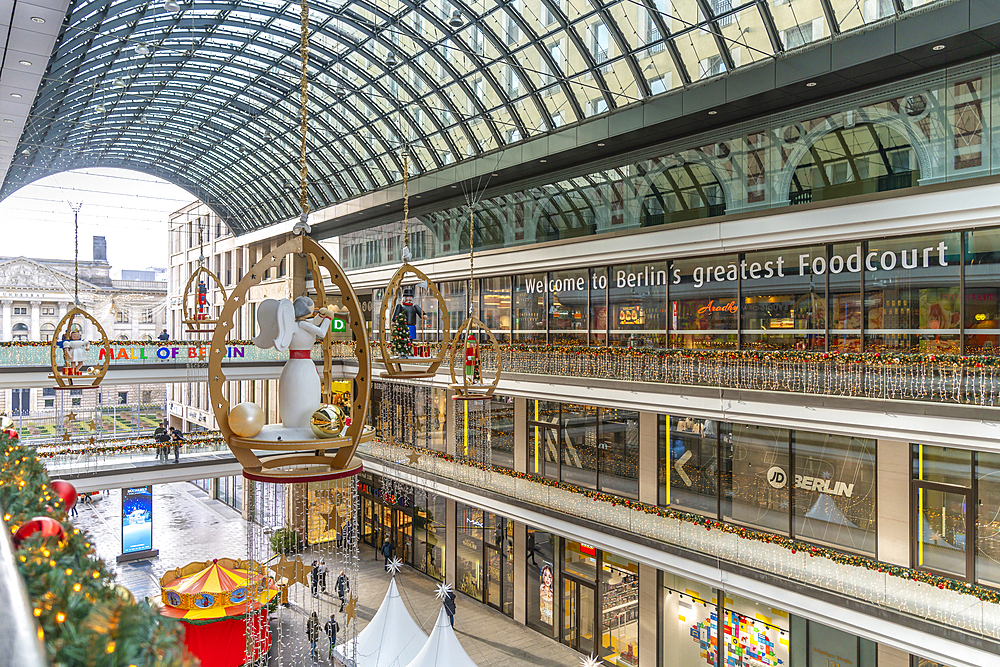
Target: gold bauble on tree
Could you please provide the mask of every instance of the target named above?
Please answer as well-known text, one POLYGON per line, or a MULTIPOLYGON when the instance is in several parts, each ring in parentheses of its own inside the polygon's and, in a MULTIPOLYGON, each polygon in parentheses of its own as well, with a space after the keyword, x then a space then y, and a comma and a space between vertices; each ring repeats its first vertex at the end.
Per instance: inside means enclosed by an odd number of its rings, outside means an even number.
POLYGON ((345 426, 346 416, 344 409, 340 406, 336 405, 321 405, 312 415, 310 421, 311 428, 314 434, 320 438, 330 438, 338 436, 345 426))
POLYGON ((242 402, 232 408, 228 416, 228 424, 230 429, 237 435, 241 437, 254 437, 261 431, 265 423, 265 416, 263 410, 257 404, 250 402, 242 402))

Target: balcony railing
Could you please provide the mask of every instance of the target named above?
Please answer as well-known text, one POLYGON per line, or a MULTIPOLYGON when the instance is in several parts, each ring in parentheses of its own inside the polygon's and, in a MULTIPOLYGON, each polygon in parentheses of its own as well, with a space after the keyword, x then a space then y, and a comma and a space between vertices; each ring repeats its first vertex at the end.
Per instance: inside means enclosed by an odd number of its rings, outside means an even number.
POLYGON ((421 456, 417 464, 409 464, 407 456, 412 450, 375 442, 358 447, 359 452, 393 464, 393 477, 419 486, 423 480, 450 480, 493 492, 544 510, 550 510, 684 549, 762 571, 781 579, 832 592, 837 595, 982 637, 1000 639, 1000 605, 930 583, 905 578, 906 571, 891 574, 892 565, 862 559, 859 565, 845 564, 816 554, 809 549, 794 551, 782 545, 745 537, 723 530, 707 530, 697 523, 658 515, 602 500, 593 500, 573 491, 542 484, 535 481, 427 455, 421 456))
MULTIPOLYGON (((798 353, 779 351, 736 352, 615 348, 611 347, 572 347, 509 345, 502 348, 504 373, 603 379, 650 383, 704 386, 835 396, 924 401, 990 406, 1000 403, 1000 357, 970 356, 798 353)), ((483 348, 482 369, 488 373, 496 368, 493 349, 483 348)))

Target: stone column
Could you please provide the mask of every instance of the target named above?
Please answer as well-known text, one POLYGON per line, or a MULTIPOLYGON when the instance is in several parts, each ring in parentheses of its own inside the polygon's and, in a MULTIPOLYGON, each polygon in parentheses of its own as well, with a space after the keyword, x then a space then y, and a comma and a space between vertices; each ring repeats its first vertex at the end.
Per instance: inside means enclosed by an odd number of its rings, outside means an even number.
POLYGON ((12 338, 12 333, 11 329, 12 325, 12 305, 13 301, 10 299, 2 299, 2 320, 0 320, 0 340, 5 341, 10 341, 12 338))
POLYGON ((907 442, 879 440, 877 444, 877 556, 879 560, 906 567, 910 565, 910 469, 910 446, 907 442))
MULTIPOLYGON (((445 571, 445 582, 456 586, 456 581, 457 519, 457 514, 456 501, 452 499, 446 499, 446 530, 445 571)), ((455 401, 449 401, 450 404, 455 401)))
POLYGON ((514 431, 513 435, 514 443, 514 470, 517 472, 527 472, 527 429, 526 425, 527 415, 527 399, 515 397, 514 402, 514 420, 513 425, 514 431))
MULTIPOLYGON (((513 604, 514 621, 522 624, 526 624, 526 547, 527 541, 526 524, 515 521, 513 528, 513 593, 514 597, 513 604)), ((523 403, 525 399, 515 399, 523 403)), ((515 423, 518 421, 515 415, 515 423)))
POLYGON ((31 307, 30 314, 30 319, 29 340, 34 341, 40 341, 40 312, 41 300, 33 300, 29 302, 31 307))
POLYGON ((657 667, 657 610, 658 580, 656 568, 640 563, 639 568, 639 667, 657 667))
POLYGON ((139 319, 141 315, 142 307, 128 306, 130 313, 130 338, 133 340, 137 340, 139 335, 138 331, 139 325, 139 319))
POLYGON ((60 320, 65 316, 70 308, 71 302, 60 301, 58 304, 58 316, 60 320))
POLYGON ((654 505, 658 503, 658 477, 657 473, 658 457, 658 417, 656 413, 640 412, 639 417, 639 501, 654 505))
POLYGON ((909 654, 898 649, 880 644, 877 646, 877 661, 878 667, 909 667, 911 663, 909 654))

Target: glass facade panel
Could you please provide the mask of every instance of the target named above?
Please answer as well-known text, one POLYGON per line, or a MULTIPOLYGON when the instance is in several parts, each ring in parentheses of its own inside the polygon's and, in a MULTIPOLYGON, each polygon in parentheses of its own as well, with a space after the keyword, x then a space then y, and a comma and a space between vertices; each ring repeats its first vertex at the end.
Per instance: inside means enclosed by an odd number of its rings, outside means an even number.
POLYGON ((560 480, 587 488, 596 489, 599 453, 598 445, 597 408, 578 404, 562 404, 562 417, 560 466, 560 480))
POLYGON ((719 623, 716 590, 699 583, 664 571, 661 576, 663 584, 661 591, 662 619, 660 634, 660 667, 714 667, 718 664, 719 623))
POLYGON ((612 665, 632 666, 638 664, 639 646, 639 574, 638 563, 607 552, 602 552, 602 564, 600 586, 602 608, 601 613, 601 657, 612 665))
POLYGON ((754 425, 732 424, 731 429, 731 442, 724 441, 724 454, 731 462, 731 471, 725 471, 722 478, 723 498, 722 506, 724 519, 774 532, 787 534, 789 526, 790 483, 788 478, 789 448, 789 430, 754 425))
POLYGON ((739 274, 739 261, 737 255, 724 255, 710 258, 674 260, 670 265, 670 347, 701 349, 735 349, 738 343, 739 311, 738 296, 739 274))
POLYGON ((912 470, 913 478, 917 480, 935 482, 967 488, 971 485, 972 467, 972 452, 968 450, 914 444, 912 448, 912 470))
POLYGON ((563 572, 577 576, 589 582, 595 582, 597 575, 597 557, 595 547, 581 542, 563 538, 563 572))
POLYGON ((554 558, 556 538, 553 534, 529 527, 527 529, 526 579, 527 585, 526 624, 549 636, 553 636, 554 606, 554 572, 555 562, 554 558))
POLYGON ((456 506, 457 526, 456 555, 456 589, 479 601, 484 601, 483 590, 483 544, 484 522, 483 511, 457 502, 456 506))
POLYGON ((824 351, 826 343, 826 298, 825 273, 827 269, 826 245, 786 250, 747 253, 741 262, 743 348, 768 350, 787 349, 824 351))
POLYGON ((955 233, 879 240, 868 242, 863 259, 864 267, 866 323, 865 344, 866 351, 884 351, 956 354, 960 353, 960 235, 955 233))
POLYGON ((976 472, 978 497, 976 523, 976 577, 979 582, 995 587, 1000 587, 1000 454, 979 452, 976 455, 976 472))
POLYGON ((1000 229, 966 231, 965 262, 965 354, 995 354, 1000 346, 1000 312, 997 307, 1000 296, 1000 229))
POLYGON ((860 352, 863 317, 861 294, 861 246, 851 244, 833 244, 828 252, 827 273, 829 284, 829 326, 830 350, 840 352, 860 352))
POLYGON ((489 278, 485 278, 481 280, 482 300, 482 320, 489 327, 500 342, 506 342, 510 341, 511 315, 511 280, 509 276, 500 276, 489 278))
POLYGON ((491 451, 491 463, 495 466, 508 469, 513 469, 514 463, 514 399, 510 397, 494 395, 491 399, 491 409, 490 413, 491 435, 490 441, 491 451))
POLYGON ((549 302, 548 309, 548 327, 550 334, 550 341, 554 344, 586 344, 588 340, 587 318, 589 293, 588 284, 589 272, 585 269, 567 271, 551 272, 548 279, 549 302))
POLYGON ((513 319, 512 340, 520 342, 545 343, 546 339, 546 324, 547 320, 545 291, 546 283, 546 274, 542 273, 515 276, 513 280, 513 302, 512 307, 513 319))
POLYGON ((589 323, 591 344, 607 344, 608 316, 608 277, 607 268, 590 269, 590 310, 589 323))
POLYGON ((639 415, 637 411, 602 408, 599 410, 600 422, 600 466, 598 479, 600 490, 618 496, 634 499, 638 498, 639 426, 639 415))
POLYGON ((659 422, 659 504, 714 517, 718 515, 718 426, 715 420, 697 420, 693 418, 661 415, 657 417, 659 422))
POLYGON ((875 556, 876 474, 875 440, 800 431, 793 431, 794 469, 794 529, 795 537, 875 556))
POLYGON ((630 264, 609 267, 610 342, 615 345, 639 347, 646 345, 664 346, 666 339, 667 266, 664 261, 645 264, 630 264))

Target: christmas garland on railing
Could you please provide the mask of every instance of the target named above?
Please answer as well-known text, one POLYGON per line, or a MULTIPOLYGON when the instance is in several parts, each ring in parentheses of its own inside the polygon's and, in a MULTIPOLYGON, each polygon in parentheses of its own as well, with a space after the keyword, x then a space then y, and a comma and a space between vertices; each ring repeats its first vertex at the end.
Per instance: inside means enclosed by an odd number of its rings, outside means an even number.
MULTIPOLYGON (((36 445, 36 452, 39 459, 47 459, 63 455, 71 455, 75 456, 84 455, 90 456, 97 455, 114 455, 128 452, 150 450, 165 446, 172 446, 175 442, 161 443, 157 442, 150 436, 143 436, 139 438, 125 438, 96 440, 92 443, 88 441, 82 446, 55 447, 47 445, 36 445)), ((188 445, 215 444, 224 440, 218 430, 182 434, 184 439, 177 444, 181 446, 188 445)))
MULTIPOLYGON (((176 346, 207 346, 212 342, 204 340, 110 340, 110 345, 117 347, 134 347, 145 346, 149 347, 176 346)), ((51 341, 5 341, 0 343, 0 348, 7 347, 51 347, 51 341)), ((246 346, 254 345, 252 340, 232 340, 226 342, 227 345, 246 346)), ((96 344, 100 341, 91 341, 96 344)))
POLYGON ((669 508, 665 508, 596 491, 529 473, 523 473, 487 464, 480 463, 445 453, 420 447, 407 446, 402 448, 450 462, 504 475, 573 493, 615 506, 623 506, 636 511, 697 525, 709 530, 719 530, 742 538, 779 546, 789 550, 793 554, 801 552, 813 557, 822 557, 843 565, 859 567, 902 578, 973 596, 985 602, 1000 604, 1000 590, 936 575, 924 571, 883 562, 868 557, 846 553, 781 536, 739 526, 691 513, 669 508))
POLYGON ((713 350, 673 348, 544 344, 526 343, 508 343, 501 345, 502 351, 510 353, 526 353, 603 356, 608 355, 618 357, 649 357, 663 360, 674 359, 709 361, 734 361, 770 363, 787 362, 883 365, 900 365, 933 364, 972 368, 991 367, 1000 367, 1000 355, 973 355, 879 352, 854 353, 846 352, 817 352, 794 350, 713 350))
POLYGON ((46 537, 44 529, 23 540, 15 552, 19 573, 24 582, 33 613, 39 625, 38 634, 44 641, 51 664, 108 667, 130 666, 193 667, 195 663, 185 655, 182 626, 177 621, 163 617, 145 602, 135 603, 123 600, 113 587, 114 577, 94 554, 91 536, 70 524, 61 498, 54 490, 44 467, 31 449, 20 445, 6 432, 0 435, 0 506, 12 533, 40 518, 59 527, 59 535, 46 537))

